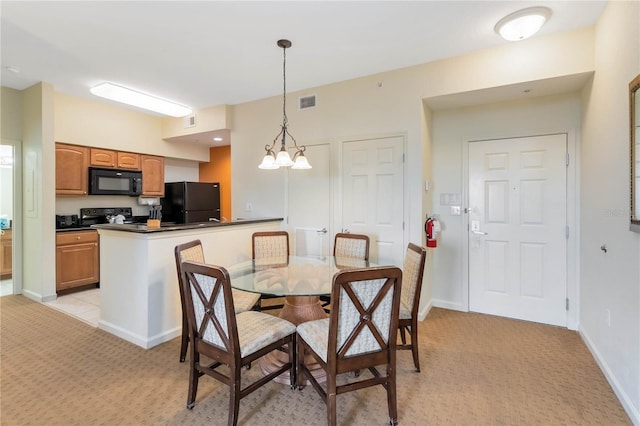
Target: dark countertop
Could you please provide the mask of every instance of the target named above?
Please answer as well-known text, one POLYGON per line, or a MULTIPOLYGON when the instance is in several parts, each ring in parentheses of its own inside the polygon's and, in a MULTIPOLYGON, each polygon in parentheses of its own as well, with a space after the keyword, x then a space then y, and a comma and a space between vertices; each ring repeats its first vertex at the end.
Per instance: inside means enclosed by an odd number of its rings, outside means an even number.
POLYGON ((76 231, 74 232, 83 231, 95 231, 95 229, 93 229, 89 226, 80 226, 76 227, 60 228, 56 229, 56 232, 69 232, 76 231))
MULTIPOLYGON (((284 218, 261 218, 259 219, 247 219, 224 222, 205 222, 182 224, 176 224, 172 223, 162 224, 157 228, 150 228, 145 224, 100 224, 92 225, 90 229, 114 230, 118 231, 138 233, 151 233, 175 231, 194 229, 209 228, 260 223, 276 221, 282 221, 284 218)), ((85 229, 87 228, 75 228, 69 230, 77 230, 85 229)))

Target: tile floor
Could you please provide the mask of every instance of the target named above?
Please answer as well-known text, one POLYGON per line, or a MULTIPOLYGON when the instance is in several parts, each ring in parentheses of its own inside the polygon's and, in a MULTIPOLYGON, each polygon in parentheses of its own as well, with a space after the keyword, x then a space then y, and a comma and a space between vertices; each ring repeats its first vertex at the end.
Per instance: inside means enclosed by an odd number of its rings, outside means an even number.
POLYGON ((13 294, 12 279, 7 279, 3 280, 0 280, 0 296, 10 295, 13 294))
POLYGON ((53 301, 43 303, 46 305, 69 315, 77 318, 97 328, 100 317, 100 288, 95 288, 59 296, 53 301))

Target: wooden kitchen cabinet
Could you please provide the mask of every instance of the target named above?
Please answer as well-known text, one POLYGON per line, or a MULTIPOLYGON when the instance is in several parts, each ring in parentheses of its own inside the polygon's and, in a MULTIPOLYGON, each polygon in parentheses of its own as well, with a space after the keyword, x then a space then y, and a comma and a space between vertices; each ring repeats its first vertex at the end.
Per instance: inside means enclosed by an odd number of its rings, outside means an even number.
POLYGON ((98 235, 97 231, 78 231, 56 232, 56 291, 64 290, 90 284, 98 283, 100 279, 99 274, 99 252, 98 235))
POLYGON ((143 185, 142 196, 164 197, 164 157, 146 155, 142 155, 140 155, 141 159, 141 165, 143 185))
POLYGON ((97 148, 90 148, 90 165, 100 167, 115 168, 117 163, 117 152, 113 150, 109 150, 97 148))
POLYGON ((0 231, 0 276, 4 279, 11 278, 12 274, 12 229, 4 229, 0 231))
POLYGON ((90 158, 89 148, 80 146, 56 143, 56 195, 88 195, 88 170, 90 158))
POLYGON ((117 151, 117 168, 140 170, 141 164, 141 155, 136 153, 123 152, 117 151))

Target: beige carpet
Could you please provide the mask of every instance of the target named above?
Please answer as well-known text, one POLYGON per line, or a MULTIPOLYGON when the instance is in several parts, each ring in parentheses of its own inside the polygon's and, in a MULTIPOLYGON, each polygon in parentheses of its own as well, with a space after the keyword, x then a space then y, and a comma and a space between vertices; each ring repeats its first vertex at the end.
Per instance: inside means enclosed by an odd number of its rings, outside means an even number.
MULTIPOLYGON (((565 329, 477 314, 434 309, 420 326, 420 350, 422 373, 414 373, 409 350, 398 353, 398 389, 399 423, 405 425, 623 425, 632 424, 578 334, 565 329)), ((207 377, 201 379, 196 407, 191 411, 185 408, 188 379, 188 363, 178 363, 179 339, 146 351, 107 333, 91 327, 64 314, 20 296, 0 297, 1 320, 0 355, 0 423, 6 425, 225 425, 228 414, 228 393, 225 387, 207 377)), ((271 383, 241 401, 239 425, 325 425, 325 405, 312 388, 292 392, 288 386, 271 383)), ((343 425, 388 425, 385 391, 379 387, 338 396, 338 422, 343 425)), ((256 377, 260 368, 252 368, 244 377, 256 377)))

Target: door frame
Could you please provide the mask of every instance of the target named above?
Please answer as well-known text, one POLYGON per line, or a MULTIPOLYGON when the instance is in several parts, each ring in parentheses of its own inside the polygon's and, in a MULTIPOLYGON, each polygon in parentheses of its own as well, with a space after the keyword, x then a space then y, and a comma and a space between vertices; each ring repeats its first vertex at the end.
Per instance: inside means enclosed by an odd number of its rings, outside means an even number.
POLYGON ((469 203, 469 143, 501 139, 523 138, 559 134, 566 135, 567 143, 568 165, 566 169, 567 219, 567 225, 569 229, 569 235, 567 239, 566 265, 567 269, 567 289, 566 293, 569 300, 569 308, 567 314, 567 328, 571 330, 578 330, 580 310, 579 299, 579 274, 580 260, 578 255, 580 238, 579 227, 578 195, 579 181, 579 154, 576 134, 575 130, 558 129, 541 132, 525 132, 515 135, 508 135, 473 137, 464 138, 462 148, 463 218, 462 247, 463 251, 462 292, 462 306, 465 311, 469 312, 469 287, 470 283, 469 274, 469 217, 468 213, 469 203))
MULTIPOLYGON (((332 222, 335 226, 336 231, 344 227, 342 215, 343 183, 342 179, 343 167, 343 152, 344 144, 351 142, 379 139, 395 138, 397 137, 402 139, 403 164, 403 192, 402 196, 403 202, 403 219, 402 244, 405 248, 409 239, 409 209, 410 207, 407 195, 409 179, 408 178, 408 160, 407 156, 408 148, 408 137, 406 133, 399 132, 395 133, 387 133, 340 138, 335 145, 332 145, 332 150, 334 147, 333 157, 336 163, 334 170, 338 171, 333 178, 335 199, 333 214, 334 218, 332 222)), ((333 239, 330 246, 333 251, 333 239)), ((401 268, 402 265, 395 265, 401 268)))
POLYGON ((23 286, 23 234, 22 230, 23 222, 23 213, 22 204, 23 200, 22 187, 22 141, 6 138, 1 138, 1 145, 9 145, 13 146, 13 165, 12 169, 13 177, 13 202, 12 243, 12 290, 13 294, 22 294, 23 286))

